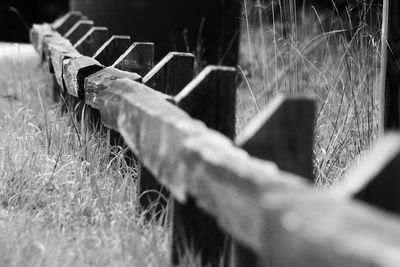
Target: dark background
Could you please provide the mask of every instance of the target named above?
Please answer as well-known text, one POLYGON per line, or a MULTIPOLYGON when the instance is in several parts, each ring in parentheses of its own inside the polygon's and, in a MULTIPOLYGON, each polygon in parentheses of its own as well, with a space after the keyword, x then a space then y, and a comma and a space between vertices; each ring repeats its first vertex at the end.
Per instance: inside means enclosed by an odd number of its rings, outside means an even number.
POLYGON ((69 7, 69 0, 0 0, 0 41, 19 42, 29 42, 28 31, 23 23, 16 13, 11 11, 9 7, 14 7, 19 11, 30 28, 32 23, 38 23, 51 21, 68 11, 69 7))
MULTIPOLYGON (((236 65, 237 61, 238 39, 240 27, 240 18, 242 14, 242 0, 70 0, 0 0, 0 41, 17 42, 29 42, 28 30, 33 23, 51 22, 72 8, 74 10, 79 10, 98 26, 107 26, 112 34, 123 34, 130 35, 134 41, 147 41, 154 42, 156 46, 156 60, 160 60, 167 52, 172 51, 194 52, 208 64, 236 65), (13 7, 20 12, 14 12, 9 8, 13 7)), ((290 1, 294 1, 298 8, 314 5, 320 10, 334 10, 331 0, 286 0, 280 6, 274 5, 278 14, 288 12, 290 1)), ((374 10, 382 0, 335 0, 335 9, 337 13, 349 11, 356 16, 360 14, 357 10, 371 2, 375 4, 373 8, 374 10)), ((255 7, 259 3, 268 7, 271 0, 253 1, 255 7)))

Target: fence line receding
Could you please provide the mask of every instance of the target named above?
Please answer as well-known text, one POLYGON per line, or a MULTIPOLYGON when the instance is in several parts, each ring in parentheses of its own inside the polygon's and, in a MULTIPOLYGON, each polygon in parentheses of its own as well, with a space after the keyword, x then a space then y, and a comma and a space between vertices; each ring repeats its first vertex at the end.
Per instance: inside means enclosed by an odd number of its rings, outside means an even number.
MULTIPOLYGON (((154 50, 157 46, 151 43, 135 43, 127 36, 113 36, 106 28, 96 26, 79 12, 71 12, 51 24, 34 25, 31 31, 32 43, 55 77, 58 87, 55 93, 69 99, 69 103, 84 105, 100 115, 100 122, 123 141, 130 149, 134 157, 138 158, 142 167, 138 190, 142 196, 141 202, 145 210, 162 195, 172 195, 175 201, 172 218, 172 261, 177 264, 181 251, 187 246, 202 255, 203 263, 217 266, 222 257, 233 259, 237 266, 305 266, 309 267, 348 266, 400 267, 400 218, 376 208, 397 212, 399 205, 396 193, 399 189, 394 178, 399 173, 400 137, 397 133, 385 137, 366 159, 369 164, 360 164, 362 170, 355 171, 349 183, 343 184, 340 192, 317 192, 312 185, 312 154, 314 115, 314 101, 308 98, 279 96, 249 124, 242 135, 234 141, 236 84, 236 70, 230 67, 208 66, 193 80, 194 58, 192 54, 172 52, 157 64, 154 63, 154 50), (233 256, 229 252, 231 238, 234 245, 233 256), (155 190, 160 193, 145 195, 155 190), (368 202, 363 204, 357 200, 368 202)), ((161 211, 165 203, 161 203, 153 212, 161 211)))

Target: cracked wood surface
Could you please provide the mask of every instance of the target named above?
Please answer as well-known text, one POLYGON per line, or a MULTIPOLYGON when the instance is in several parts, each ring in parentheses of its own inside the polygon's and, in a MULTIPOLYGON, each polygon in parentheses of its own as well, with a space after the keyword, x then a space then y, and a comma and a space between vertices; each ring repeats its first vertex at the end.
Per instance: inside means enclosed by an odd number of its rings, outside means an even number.
POLYGON ((104 67, 99 62, 92 58, 83 56, 79 56, 74 58, 67 58, 63 63, 63 78, 65 85, 66 89, 70 95, 83 99, 85 95, 84 82, 86 77, 103 69, 104 67))
POLYGON ((109 88, 110 84, 118 79, 127 78, 131 80, 141 82, 142 78, 138 74, 119 70, 115 68, 111 67, 107 67, 102 70, 95 73, 87 77, 84 82, 84 86, 86 103, 95 108, 99 108, 96 104, 96 97, 98 93, 105 89, 109 88))

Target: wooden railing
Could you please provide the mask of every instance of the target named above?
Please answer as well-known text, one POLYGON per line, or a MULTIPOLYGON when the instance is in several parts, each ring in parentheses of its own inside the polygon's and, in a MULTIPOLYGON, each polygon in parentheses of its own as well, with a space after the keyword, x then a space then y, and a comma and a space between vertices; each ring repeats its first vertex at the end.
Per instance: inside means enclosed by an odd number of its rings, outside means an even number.
POLYGON ((319 192, 312 186, 312 155, 314 112, 314 103, 311 99, 280 96, 273 100, 268 109, 261 112, 234 142, 236 69, 209 65, 192 81, 194 58, 191 54, 172 52, 153 67, 154 44, 150 43, 132 43, 128 36, 109 36, 106 27, 96 27, 79 13, 72 12, 52 24, 34 25, 30 33, 33 45, 54 74, 59 87, 59 94, 96 111, 100 114, 102 124, 116 134, 120 134, 127 145, 143 166, 138 188, 144 209, 149 208, 152 201, 160 199, 160 193, 171 194, 175 200, 172 218, 173 226, 172 263, 177 263, 184 248, 190 248, 202 256, 203 263, 217 266, 222 258, 227 266, 231 258, 236 266, 305 266, 309 267, 346 266, 400 266, 400 219, 390 212, 400 212, 399 189, 397 178, 400 159, 400 134, 388 134, 354 171, 341 186, 329 192, 319 192), (229 253, 231 238, 234 245, 233 254, 229 253), (155 188, 159 194, 151 195, 155 188))

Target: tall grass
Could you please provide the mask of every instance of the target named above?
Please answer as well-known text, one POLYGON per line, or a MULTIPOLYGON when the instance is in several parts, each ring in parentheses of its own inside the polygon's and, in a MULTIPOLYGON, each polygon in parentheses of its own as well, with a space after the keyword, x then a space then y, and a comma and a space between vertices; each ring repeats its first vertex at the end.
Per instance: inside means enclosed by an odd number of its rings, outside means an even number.
MULTIPOLYGON (((124 148, 110 146, 106 131, 94 132, 75 116, 61 116, 59 105, 50 103, 51 79, 48 75, 46 66, 40 66, 34 51, 30 48, 22 55, 28 64, 18 66, 20 60, 16 52, 16 47, 2 46, 10 57, 0 53, 0 62, 11 67, 10 71, 3 70, 0 83, 4 86, 0 94, 0 150, 0 266, 170 266, 170 233, 163 221, 154 220, 147 221, 145 214, 139 207, 136 191, 137 167, 126 162, 124 148), (24 97, 22 102, 19 87, 21 80, 14 72, 14 67, 23 69, 24 97)), ((196 256, 183 255, 182 266, 199 266, 196 256)))
POLYGON ((260 108, 265 107, 273 96, 279 93, 294 95, 308 95, 316 99, 318 105, 315 125, 314 167, 317 186, 329 186, 338 182, 344 177, 347 169, 374 141, 378 132, 378 123, 379 101, 378 97, 380 52, 379 43, 379 22, 373 27, 369 22, 371 5, 364 5, 357 11, 347 9, 340 12, 335 6, 331 10, 321 9, 311 6, 295 7, 292 1, 257 1, 252 7, 248 0, 244 10, 246 20, 242 29, 247 33, 242 35, 241 61, 239 64, 244 74, 244 82, 240 85, 238 104, 238 132, 257 113, 260 108), (359 17, 352 21, 350 17, 359 17))

